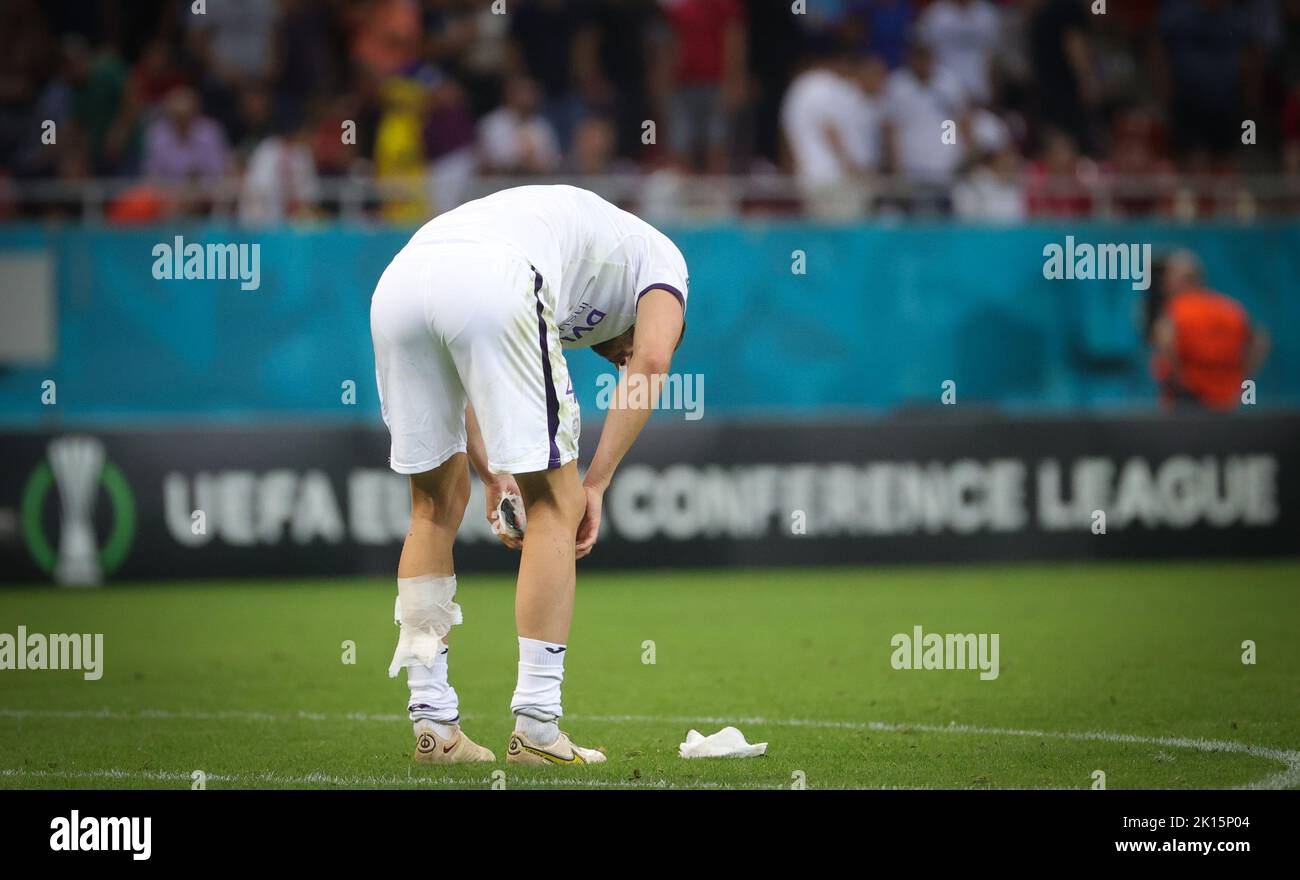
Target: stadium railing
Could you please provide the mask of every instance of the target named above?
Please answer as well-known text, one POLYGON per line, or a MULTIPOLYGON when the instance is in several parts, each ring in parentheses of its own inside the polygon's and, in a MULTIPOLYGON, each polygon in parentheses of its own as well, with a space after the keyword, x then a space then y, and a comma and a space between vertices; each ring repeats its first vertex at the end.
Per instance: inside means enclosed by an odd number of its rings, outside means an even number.
MULTIPOLYGON (((395 217, 391 209, 407 208, 411 216, 426 216, 450 209, 461 202, 517 185, 565 183, 580 185, 647 216, 673 219, 772 216, 797 217, 808 213, 809 204, 796 178, 785 174, 689 175, 659 171, 644 174, 515 176, 477 175, 462 181, 454 195, 438 191, 432 175, 380 178, 365 175, 321 178, 315 209, 349 222, 395 217)), ((1100 175, 1085 179, 1032 179, 1026 174, 1012 179, 1012 185, 1040 204, 1027 218, 1112 220, 1130 218, 1248 221, 1300 215, 1300 177, 1276 174, 1233 176, 1195 175, 1100 175)), ((153 183, 134 177, 111 178, 0 180, 0 222, 55 212, 68 218, 97 223, 109 216, 109 207, 123 195, 145 188, 167 207, 164 216, 200 216, 237 221, 245 184, 237 175, 209 182, 153 183)), ((836 219, 846 220, 905 215, 947 214, 953 183, 927 184, 901 176, 877 176, 857 182, 861 190, 860 208, 836 219)))

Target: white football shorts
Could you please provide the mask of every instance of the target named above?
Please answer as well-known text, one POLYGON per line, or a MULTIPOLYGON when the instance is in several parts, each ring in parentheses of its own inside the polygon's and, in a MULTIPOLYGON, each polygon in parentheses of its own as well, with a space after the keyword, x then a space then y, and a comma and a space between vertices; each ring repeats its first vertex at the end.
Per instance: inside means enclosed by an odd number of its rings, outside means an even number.
POLYGON ((466 447, 466 400, 473 404, 493 473, 518 474, 558 468, 577 458, 580 418, 555 320, 555 286, 540 276, 524 256, 506 245, 441 241, 408 246, 395 257, 379 280, 371 304, 371 327, 382 416, 391 436, 390 465, 395 472, 409 474, 432 470, 466 447))

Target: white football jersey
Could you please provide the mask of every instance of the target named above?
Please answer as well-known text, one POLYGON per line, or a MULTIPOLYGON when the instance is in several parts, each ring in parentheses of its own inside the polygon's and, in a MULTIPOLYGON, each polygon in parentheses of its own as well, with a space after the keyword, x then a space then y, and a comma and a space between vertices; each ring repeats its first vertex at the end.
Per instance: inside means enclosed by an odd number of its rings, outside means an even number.
POLYGON ((634 325, 638 298, 651 288, 663 288, 678 297, 685 311, 688 292, 688 274, 684 257, 670 239, 649 224, 588 191, 567 185, 534 185, 508 189, 458 207, 426 223, 411 240, 409 246, 459 241, 506 244, 519 252, 531 262, 555 296, 557 323, 563 348, 586 347, 614 338, 634 325))

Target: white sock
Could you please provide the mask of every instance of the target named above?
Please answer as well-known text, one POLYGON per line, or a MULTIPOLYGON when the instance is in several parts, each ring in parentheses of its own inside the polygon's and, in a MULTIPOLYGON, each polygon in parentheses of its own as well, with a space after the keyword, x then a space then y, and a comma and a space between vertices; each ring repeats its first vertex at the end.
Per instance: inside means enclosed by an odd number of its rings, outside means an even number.
MULTIPOLYGON (((417 664, 406 667, 410 697, 408 704, 409 717, 413 721, 427 720, 442 725, 454 726, 458 719, 458 695, 448 682, 448 659, 449 647, 444 644, 441 652, 436 656, 432 667, 417 664)), ((441 737, 446 735, 445 731, 437 731, 441 737)))
POLYGON ((422 719, 414 722, 413 727, 416 736, 418 737, 424 729, 433 731, 440 739, 446 740, 450 740, 455 736, 458 726, 457 724, 442 723, 422 719))
POLYGON ((561 694, 566 646, 519 636, 519 660, 517 685, 511 704, 511 710, 516 716, 516 728, 533 742, 545 746, 555 741, 559 734, 557 720, 562 715, 561 694))
POLYGON ((559 736, 558 723, 554 720, 543 722, 525 715, 516 715, 515 730, 525 736, 531 742, 543 748, 555 743, 559 736))

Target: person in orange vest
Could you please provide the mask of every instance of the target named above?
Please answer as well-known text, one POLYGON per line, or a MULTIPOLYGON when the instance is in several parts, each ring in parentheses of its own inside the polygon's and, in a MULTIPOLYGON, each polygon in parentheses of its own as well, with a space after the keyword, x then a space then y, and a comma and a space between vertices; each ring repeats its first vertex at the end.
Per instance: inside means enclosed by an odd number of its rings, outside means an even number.
POLYGON ((1153 347, 1152 372, 1161 387, 1161 402, 1167 408, 1186 405, 1220 411, 1231 411, 1242 401, 1243 381, 1255 375, 1268 352, 1271 338, 1264 328, 1253 323, 1245 309, 1238 301, 1204 286, 1202 269, 1199 259, 1190 251, 1182 250, 1171 254, 1166 262, 1162 284, 1164 301, 1152 328, 1151 339, 1153 347))

